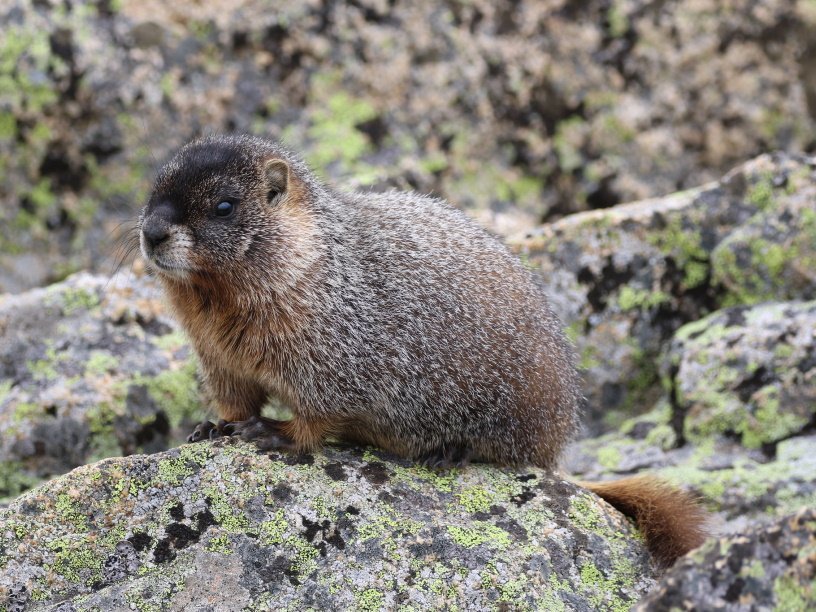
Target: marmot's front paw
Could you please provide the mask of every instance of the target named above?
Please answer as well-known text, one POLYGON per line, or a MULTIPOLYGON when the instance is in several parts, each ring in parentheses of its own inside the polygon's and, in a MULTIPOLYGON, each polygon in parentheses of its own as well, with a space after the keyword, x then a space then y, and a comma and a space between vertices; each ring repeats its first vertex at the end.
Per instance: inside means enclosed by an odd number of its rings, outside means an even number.
POLYGON ((223 427, 225 435, 239 436, 242 440, 254 442, 259 449, 263 451, 285 449, 291 450, 295 448, 294 442, 283 433, 282 426, 284 422, 257 416, 253 416, 246 420, 227 423, 223 427))

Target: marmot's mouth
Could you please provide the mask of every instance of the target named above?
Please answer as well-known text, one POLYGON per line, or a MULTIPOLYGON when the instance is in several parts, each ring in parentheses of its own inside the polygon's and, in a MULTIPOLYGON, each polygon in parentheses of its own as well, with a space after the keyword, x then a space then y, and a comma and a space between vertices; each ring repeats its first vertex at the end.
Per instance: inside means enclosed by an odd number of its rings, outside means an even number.
POLYGON ((159 272, 175 278, 186 278, 189 274, 192 271, 186 267, 175 264, 165 262, 155 255, 147 260, 159 271, 159 272))

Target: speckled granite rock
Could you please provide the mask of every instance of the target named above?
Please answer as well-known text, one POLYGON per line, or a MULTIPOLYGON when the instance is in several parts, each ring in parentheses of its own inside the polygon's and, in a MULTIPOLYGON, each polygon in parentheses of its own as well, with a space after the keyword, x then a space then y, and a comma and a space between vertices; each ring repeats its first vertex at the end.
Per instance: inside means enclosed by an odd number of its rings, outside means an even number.
POLYGON ((584 367, 591 430, 618 425, 624 415, 649 409, 662 391, 658 383, 658 357, 679 327, 723 306, 759 302, 778 292, 780 299, 812 299, 816 292, 816 266, 812 266, 816 232, 813 204, 816 199, 816 158, 768 154, 738 167, 715 184, 670 196, 572 216, 543 227, 516 241, 515 248, 540 273, 555 308, 574 338, 584 367), (744 258, 745 249, 754 254, 754 260, 744 258))
POLYGON ((647 0, 590 0, 577 4, 562 0, 359 2, 209 1, 7 0, 0 7, 0 23, 7 24, 0 47, 0 289, 18 291, 62 277, 68 270, 104 266, 105 235, 142 200, 152 167, 170 151, 200 132, 240 130, 282 137, 328 175, 346 183, 436 191, 474 212, 483 221, 503 233, 575 211, 660 195, 713 180, 736 163, 770 149, 803 150, 815 143, 816 12, 806 0, 710 0, 654 2, 647 0))
POLYGON ((728 308, 679 329, 664 360, 664 386, 667 394, 650 413, 626 422, 620 431, 576 443, 569 454, 567 469, 588 479, 614 478, 642 471, 656 472, 677 483, 693 487, 722 519, 722 530, 737 533, 752 522, 766 522, 806 505, 816 507, 816 414, 814 389, 816 342, 816 302, 792 302, 728 308))
POLYGON ((805 612, 816 609, 816 509, 810 507, 770 525, 750 529, 746 533, 708 542, 699 549, 683 559, 663 577, 655 591, 633 608, 637 612, 672 610, 715 610, 730 611, 777 610, 784 612, 805 612))
POLYGON ((0 431, 0 499, 15 495, 40 479, 62 473, 93 460, 114 455, 163 450, 177 443, 181 433, 203 415, 196 377, 196 363, 185 340, 163 308, 158 286, 146 278, 133 275, 120 281, 80 273, 59 284, 15 296, 0 296, 0 431))
POLYGON ((0 513, 0 596, 10 611, 36 602, 45 609, 175 609, 179 610, 314 609, 380 610, 406 606, 416 609, 516 609, 625 610, 654 585, 655 570, 629 521, 591 494, 539 470, 516 472, 481 465, 448 472, 432 472, 379 453, 329 448, 317 455, 260 455, 253 446, 229 439, 186 446, 160 454, 111 459, 77 469, 21 496, 0 513))

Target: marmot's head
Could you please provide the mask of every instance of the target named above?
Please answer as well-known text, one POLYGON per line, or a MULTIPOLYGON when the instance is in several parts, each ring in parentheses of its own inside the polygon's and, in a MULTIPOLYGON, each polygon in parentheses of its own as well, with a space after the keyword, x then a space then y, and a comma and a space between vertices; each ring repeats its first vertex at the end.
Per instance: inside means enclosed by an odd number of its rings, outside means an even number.
POLYGON ((303 182, 293 175, 292 166, 301 164, 287 152, 267 141, 245 136, 231 137, 207 137, 186 145, 160 171, 147 204, 142 211, 138 226, 142 254, 161 276, 188 281, 201 277, 210 278, 246 272, 254 260, 269 262, 278 256, 285 258, 292 255, 286 247, 286 238, 298 229, 292 225, 304 216, 307 190, 303 182))

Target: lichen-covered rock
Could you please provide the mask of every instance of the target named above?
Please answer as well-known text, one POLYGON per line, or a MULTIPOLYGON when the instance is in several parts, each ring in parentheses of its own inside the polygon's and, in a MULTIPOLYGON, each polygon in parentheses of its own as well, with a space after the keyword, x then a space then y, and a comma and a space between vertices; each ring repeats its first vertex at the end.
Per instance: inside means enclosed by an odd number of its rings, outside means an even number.
POLYGON ((797 434, 816 421, 816 301, 808 302, 773 303, 752 307, 736 307, 723 310, 681 328, 672 341, 663 367, 672 401, 675 422, 682 422, 682 436, 693 442, 699 442, 717 434, 735 438, 748 448, 761 448, 797 434))
POLYGON ((87 609, 270 609, 472 609, 625 610, 654 585, 655 570, 631 523, 593 495, 538 469, 520 472, 482 465, 436 473, 381 453, 329 448, 317 455, 267 455, 238 440, 226 439, 211 443, 198 443, 155 455, 109 459, 77 469, 21 496, 0 514, 0 603, 12 611, 33 604, 57 604, 60 611, 87 609))
POLYGON ((811 299, 816 292, 815 268, 809 266, 814 246, 813 203, 816 199, 816 158, 767 154, 737 168, 713 185, 665 197, 571 216, 533 232, 514 243, 517 250, 540 274, 556 309, 576 343, 585 375, 591 429, 620 424, 624 415, 649 409, 661 392, 658 382, 658 358, 678 328, 721 307, 743 302, 753 303, 778 290, 787 299, 811 299), (763 238, 752 247, 761 261, 749 267, 739 254, 752 232, 763 231, 763 238), (729 272, 730 252, 744 276, 729 272))
POLYGON ((194 357, 185 340, 165 311, 158 285, 147 278, 132 276, 125 282, 80 273, 59 284, 15 296, 0 296, 0 431, 0 499, 17 494, 40 479, 62 473, 90 461, 108 456, 163 450, 177 443, 179 437, 202 412, 194 357))
POLYGON ((654 2, 643 0, 590 0, 574 6, 564 0, 359 2, 192 2, 68 0, 6 0, 0 8, 0 22, 6 25, 0 44, 0 291, 18 291, 62 277, 68 270, 98 268, 103 260, 105 237, 144 197, 152 166, 183 142, 204 131, 243 131, 283 138, 329 176, 354 184, 392 186, 439 192, 502 232, 568 213, 666 193, 714 179, 734 164, 768 149, 802 150, 813 143, 816 90, 814 79, 816 13, 805 0, 654 2))
POLYGON ((751 522, 766 522, 806 505, 816 506, 816 436, 812 433, 816 419, 816 367, 813 356, 816 352, 816 302, 791 302, 727 308, 679 329, 663 361, 665 395, 651 412, 626 421, 618 431, 576 443, 568 453, 567 470, 588 480, 616 478, 643 471, 658 473, 675 483, 693 488, 721 518, 723 531, 738 532, 751 522))
POLYGON ((660 476, 679 486, 687 487, 700 495, 706 506, 717 516, 716 527, 719 533, 740 533, 749 525, 768 522, 804 506, 816 507, 816 435, 806 432, 766 447, 765 451, 748 449, 732 439, 716 437, 694 444, 687 443, 680 445, 667 402, 654 411, 626 422, 621 431, 579 441, 569 449, 565 463, 566 470, 583 480, 613 479, 644 472, 660 476))
POLYGON ((666 610, 721 610, 729 612, 752 610, 778 610, 782 612, 805 612, 816 609, 816 509, 810 507, 770 525, 752 528, 745 533, 707 542, 699 549, 683 559, 663 577, 655 591, 634 607, 635 612, 666 610))

